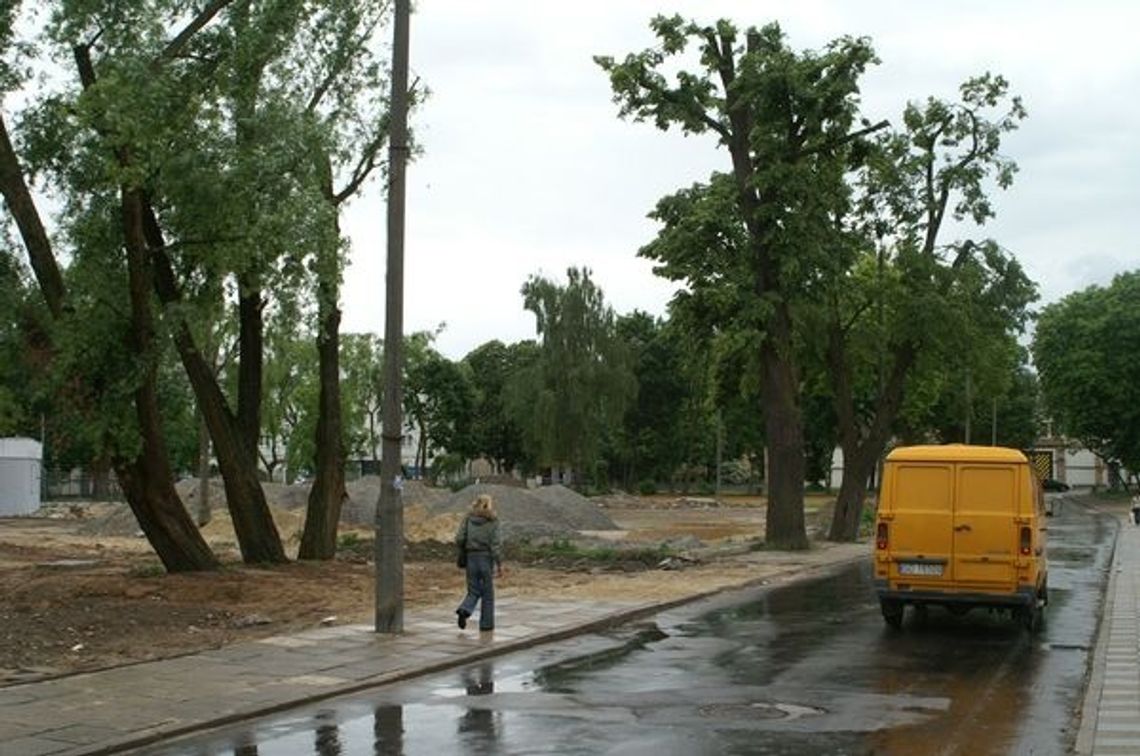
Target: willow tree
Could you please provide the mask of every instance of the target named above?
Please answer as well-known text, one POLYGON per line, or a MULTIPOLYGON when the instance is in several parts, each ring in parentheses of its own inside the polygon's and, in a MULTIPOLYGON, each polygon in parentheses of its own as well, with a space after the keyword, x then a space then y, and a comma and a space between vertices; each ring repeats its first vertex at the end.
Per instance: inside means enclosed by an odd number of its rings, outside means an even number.
POLYGON ((660 261, 659 272, 693 286, 720 281, 744 297, 733 327, 753 342, 769 458, 768 542, 781 547, 807 548, 803 503, 805 460, 800 387, 802 378, 795 343, 797 305, 810 298, 811 285, 830 252, 822 242, 836 208, 847 200, 845 145, 886 125, 856 127, 860 76, 876 59, 867 39, 840 38, 819 52, 794 52, 776 23, 742 33, 726 19, 710 26, 659 16, 650 23, 660 44, 618 62, 608 56, 594 59, 608 74, 621 117, 650 121, 660 128, 716 136, 732 167, 724 177, 741 228, 732 230, 724 270, 710 271, 685 244, 684 234, 665 228, 663 239, 646 253, 660 261), (665 73, 692 43, 698 48, 698 59, 670 79, 665 73))
MULTIPOLYGON (((140 242, 140 197, 125 168, 130 157, 122 146, 102 159, 95 158, 89 143, 80 138, 65 96, 49 101, 45 110, 59 119, 38 135, 36 127, 29 128, 29 152, 40 171, 52 171, 64 185, 65 199, 77 218, 87 217, 85 211, 115 213, 122 225, 100 222, 85 227, 96 230, 96 240, 83 235, 80 222, 68 234, 75 242, 71 290, 65 285, 56 249, 46 232, 25 178, 25 166, 9 137, 6 125, 0 124, 0 189, 19 229, 39 285, 53 319, 57 369, 70 376, 71 400, 91 422, 91 433, 111 461, 128 502, 148 540, 169 572, 216 568, 217 562, 195 527, 176 493, 161 417, 158 388, 160 349, 150 299, 150 266, 140 242), (92 260, 87 251, 112 253, 110 259, 92 260), (95 241, 90 248, 78 242, 95 241)), ((216 3, 189 18, 179 33, 162 45, 141 44, 151 70, 159 72, 218 10, 216 3)), ((9 41, 16 5, 9 4, 0 18, 0 40, 9 41)), ((91 83, 91 71, 82 49, 77 48, 74 59, 83 87, 91 83)), ((4 68, 5 86, 12 86, 11 68, 4 68)), ((29 108, 27 121, 36 121, 35 108, 29 108)))
POLYGON ((538 361, 520 375, 511 392, 511 412, 525 434, 541 465, 569 467, 584 480, 594 479, 606 436, 620 427, 627 407, 637 392, 629 351, 618 337, 614 312, 605 302, 602 290, 593 282, 588 269, 569 268, 566 286, 540 276, 532 276, 522 287, 525 306, 536 318, 536 331, 540 338, 538 361))

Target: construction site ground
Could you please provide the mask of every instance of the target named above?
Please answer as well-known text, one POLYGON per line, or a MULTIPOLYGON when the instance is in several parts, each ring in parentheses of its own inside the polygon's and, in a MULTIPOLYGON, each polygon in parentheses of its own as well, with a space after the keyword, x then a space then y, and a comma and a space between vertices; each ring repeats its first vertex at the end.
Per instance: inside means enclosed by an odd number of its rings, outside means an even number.
MULTIPOLYGON (((371 526, 342 520, 339 557, 330 562, 296 562, 270 567, 242 565, 226 511, 215 511, 203 534, 225 566, 214 573, 166 574, 146 540, 122 524, 132 519, 122 504, 72 503, 46 506, 34 517, 0 519, 0 686, 148 660, 170 657, 315 627, 372 621, 375 591, 371 526)), ((675 496, 638 497, 622 495, 589 500, 614 524, 609 529, 576 534, 587 540, 544 538, 508 546, 505 576, 496 584, 500 597, 665 601, 749 580, 749 562, 730 558, 762 545, 766 509, 760 497, 691 498, 675 496)), ((405 606, 438 610, 442 619, 450 616, 463 591, 463 575, 455 566, 451 535, 462 513, 441 510, 446 491, 433 500, 405 507, 405 606)), ((303 520, 303 507, 271 501, 271 509, 288 552, 295 555, 303 520)), ((806 508, 809 534, 827 520, 829 498, 809 498, 806 508)))

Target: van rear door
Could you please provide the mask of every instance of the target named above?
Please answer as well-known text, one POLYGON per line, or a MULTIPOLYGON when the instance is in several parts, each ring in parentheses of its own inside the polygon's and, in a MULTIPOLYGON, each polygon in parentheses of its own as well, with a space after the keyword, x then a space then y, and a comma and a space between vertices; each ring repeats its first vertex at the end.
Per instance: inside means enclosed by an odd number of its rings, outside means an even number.
POLYGON ((891 497, 890 526, 891 578, 914 584, 920 584, 928 581, 941 582, 952 579, 951 553, 953 544, 952 530, 953 510, 953 477, 951 464, 899 462, 894 467, 894 491, 891 497))
POLYGON ((1017 579, 1015 557, 1017 546, 1017 468, 1011 465, 962 463, 957 466, 957 502, 954 510, 953 545, 955 579, 960 588, 1014 591, 1017 579))

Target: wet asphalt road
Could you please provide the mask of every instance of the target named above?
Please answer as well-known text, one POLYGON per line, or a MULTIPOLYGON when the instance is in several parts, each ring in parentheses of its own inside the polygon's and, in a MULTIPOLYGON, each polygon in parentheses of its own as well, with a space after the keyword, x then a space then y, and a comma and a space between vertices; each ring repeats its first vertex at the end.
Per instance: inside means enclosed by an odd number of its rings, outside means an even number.
POLYGON ((268 754, 556 754, 1063 754, 1071 749, 1117 524, 1069 503, 1050 522, 1050 600, 1044 632, 1031 637, 1006 615, 975 611, 959 618, 933 608, 924 619, 909 612, 901 633, 883 624, 871 584, 869 561, 817 580, 781 588, 742 591, 661 614, 640 623, 507 656, 403 684, 383 687, 144 750, 165 755, 268 754))

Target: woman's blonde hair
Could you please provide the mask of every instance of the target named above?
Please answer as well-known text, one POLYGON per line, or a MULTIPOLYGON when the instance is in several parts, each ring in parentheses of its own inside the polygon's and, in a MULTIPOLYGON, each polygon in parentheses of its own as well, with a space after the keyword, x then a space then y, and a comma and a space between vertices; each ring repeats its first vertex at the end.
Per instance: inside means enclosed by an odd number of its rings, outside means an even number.
POLYGON ((492 519, 496 516, 492 497, 488 494, 479 494, 472 504, 472 513, 492 519))

